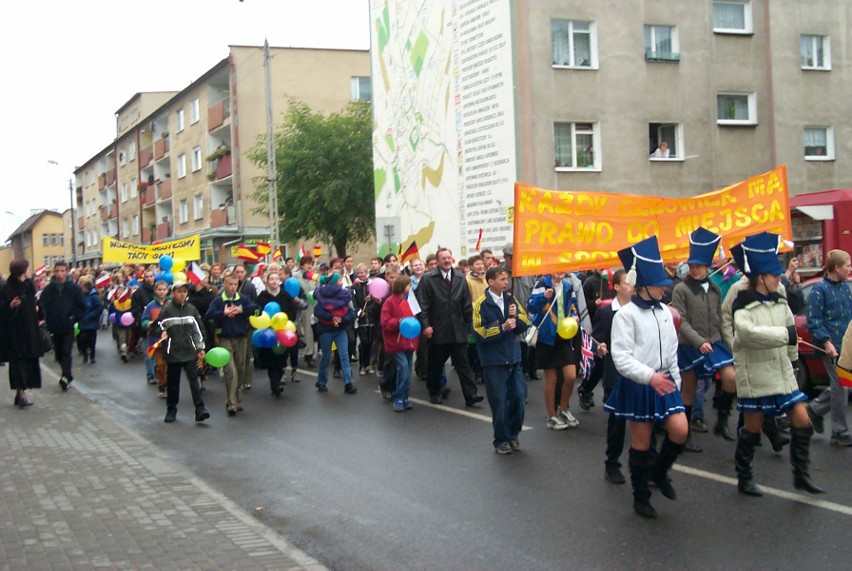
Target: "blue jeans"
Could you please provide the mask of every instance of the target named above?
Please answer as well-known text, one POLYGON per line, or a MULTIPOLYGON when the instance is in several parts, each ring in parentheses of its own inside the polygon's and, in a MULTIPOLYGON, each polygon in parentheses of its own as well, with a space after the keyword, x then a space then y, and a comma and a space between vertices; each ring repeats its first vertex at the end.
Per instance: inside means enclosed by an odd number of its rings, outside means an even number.
POLYGON ((524 388, 525 382, 521 362, 509 365, 501 366, 483 366, 483 376, 488 400, 492 413, 492 422, 494 434, 493 443, 495 447, 502 443, 507 443, 518 436, 522 428, 524 419, 524 388))
MULTIPOLYGON (((318 374, 318 384, 321 386, 326 386, 328 381, 328 368, 331 360, 332 352, 332 343, 336 344, 338 352, 342 355, 348 355, 348 336, 345 329, 321 333, 319 339, 322 354, 320 364, 320 368, 318 374)), ((344 382, 347 385, 352 383, 352 378, 350 360, 345 358, 341 360, 341 366, 344 382)))
POLYGON ((693 407, 691 416, 692 420, 704 420, 705 418, 704 410, 705 396, 708 389, 713 385, 714 380, 710 377, 702 376, 697 378, 697 386, 694 398, 693 407))
POLYGON ((143 345, 145 353, 146 378, 150 380, 155 378, 155 372, 156 358, 149 358, 147 355, 147 351, 152 344, 150 338, 146 335, 143 341, 143 345))
POLYGON ((394 403, 403 403, 409 399, 410 376, 413 364, 413 351, 405 351, 392 354, 396 363, 396 384, 392 399, 394 403))

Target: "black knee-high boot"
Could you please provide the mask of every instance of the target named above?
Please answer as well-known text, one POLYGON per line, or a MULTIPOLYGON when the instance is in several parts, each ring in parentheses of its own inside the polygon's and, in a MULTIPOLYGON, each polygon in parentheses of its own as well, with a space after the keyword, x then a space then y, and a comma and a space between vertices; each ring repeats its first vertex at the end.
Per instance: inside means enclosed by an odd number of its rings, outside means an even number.
POLYGON ((763 423, 762 430, 769 440, 774 452, 780 452, 784 446, 790 443, 790 440, 783 435, 778 427, 775 417, 765 417, 763 423))
POLYGON ((752 463, 756 444, 760 439, 760 434, 751 432, 744 428, 740 430, 735 453, 735 467, 738 479, 738 491, 746 495, 758 497, 763 495, 762 490, 753 482, 752 463))
POLYGON ((695 453, 700 453, 704 450, 694 442, 693 437, 691 423, 693 405, 685 405, 685 411, 687 422, 688 430, 688 434, 687 439, 684 445, 684 450, 695 453))
POLYGON ((671 500, 677 500, 677 495, 667 474, 677 458, 684 451, 684 444, 676 444, 666 437, 656 459, 651 475, 652 479, 662 494, 667 498, 671 500))
POLYGON ((718 400, 717 421, 714 428, 714 434, 721 437, 727 441, 735 441, 736 438, 729 428, 728 422, 731 412, 735 394, 722 391, 718 400))
POLYGON ((649 482, 651 470, 652 458, 649 451, 641 451, 631 448, 629 451, 629 467, 634 500, 633 506, 636 513, 643 517, 652 519, 657 517, 657 512, 650 503, 651 493, 649 482))
POLYGON ((809 426, 804 428, 797 428, 793 427, 790 431, 792 440, 790 447, 790 458, 794 476, 794 487, 813 494, 825 493, 825 490, 818 486, 811 480, 809 472, 809 449, 811 438, 813 434, 813 428, 809 426))

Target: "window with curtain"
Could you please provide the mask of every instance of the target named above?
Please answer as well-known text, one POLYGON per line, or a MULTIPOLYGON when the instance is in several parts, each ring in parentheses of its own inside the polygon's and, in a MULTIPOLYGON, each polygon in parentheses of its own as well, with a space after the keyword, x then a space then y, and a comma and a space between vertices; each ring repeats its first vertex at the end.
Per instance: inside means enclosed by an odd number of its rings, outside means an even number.
POLYGON ((590 123, 554 123, 554 144, 555 168, 586 169, 594 169, 599 168, 596 151, 597 141, 596 124, 590 123))
POLYGON ((738 124, 752 124, 756 123, 756 115, 754 93, 743 94, 739 93, 719 93, 717 96, 717 119, 719 123, 738 124))
POLYGON ((833 131, 831 127, 806 127, 803 132, 804 142, 804 154, 806 159, 819 160, 829 160, 834 158, 833 131))
POLYGON ((666 61, 675 62, 679 61, 679 48, 677 38, 677 29, 671 26, 657 25, 645 25, 644 29, 645 47, 646 59, 650 61, 666 61))
POLYGON ((587 22, 558 19, 552 19, 551 24, 552 48, 552 64, 558 66, 591 68, 596 66, 596 54, 595 49, 594 26, 593 22, 587 22))
POLYGON ((752 33, 751 16, 751 7, 750 2, 746 1, 735 2, 713 1, 713 29, 717 32, 744 33, 752 33))
POLYGON ((814 69, 830 69, 830 57, 828 47, 828 38, 824 36, 806 35, 802 35, 800 41, 801 63, 801 68, 814 69))
POLYGON ((681 131, 682 125, 675 123, 649 123, 649 154, 651 159, 675 159, 682 158, 681 147, 681 131))

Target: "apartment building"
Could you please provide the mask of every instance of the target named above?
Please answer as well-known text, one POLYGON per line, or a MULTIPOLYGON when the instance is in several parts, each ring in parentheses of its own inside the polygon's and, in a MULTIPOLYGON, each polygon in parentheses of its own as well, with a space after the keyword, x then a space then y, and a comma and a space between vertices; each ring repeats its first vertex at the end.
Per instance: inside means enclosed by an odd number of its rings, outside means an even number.
MULTIPOLYGON (((239 243, 270 239, 269 216, 255 212, 261 206, 252 198, 256 178, 266 175, 246 158, 246 153, 257 144, 257 137, 266 133, 265 93, 262 46, 230 46, 229 55, 179 92, 137 93, 116 111, 117 126, 116 137, 75 171, 77 191, 77 259, 79 265, 97 265, 102 260, 101 249, 104 235, 142 244, 201 234, 202 261, 234 261, 231 248, 239 243)), ((341 110, 352 99, 369 98, 370 61, 368 51, 285 48, 270 48, 273 110, 277 128, 290 97, 302 100, 315 111, 330 112, 341 110)))
MULTIPOLYGON (((31 263, 31 271, 43 265, 50 267, 59 260, 71 261, 65 255, 66 237, 62 214, 51 210, 40 210, 34 212, 9 236, 10 248, 9 253, 10 259, 25 258, 31 263)), ((8 264, 0 269, 4 274, 8 274, 8 264)))

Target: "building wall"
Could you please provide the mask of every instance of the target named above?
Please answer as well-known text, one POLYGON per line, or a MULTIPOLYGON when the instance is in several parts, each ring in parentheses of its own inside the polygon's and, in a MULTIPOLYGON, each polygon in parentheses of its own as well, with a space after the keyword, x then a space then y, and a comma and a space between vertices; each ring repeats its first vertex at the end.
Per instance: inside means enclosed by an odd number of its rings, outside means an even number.
POLYGON ((64 231, 63 217, 59 213, 51 212, 46 212, 33 226, 28 233, 29 240, 25 239, 25 244, 29 241, 29 245, 24 245, 24 257, 29 260, 33 270, 44 264, 51 265, 54 261, 65 260, 65 247, 58 238, 65 236, 64 231), (57 244, 53 246, 51 236, 57 236, 57 244), (44 246, 44 238, 46 234, 48 245, 44 246))
POLYGON ((674 0, 635 1, 529 0, 516 2, 517 69, 519 90, 518 113, 522 181, 542 187, 681 196, 711 191, 786 163, 789 168, 791 194, 849 185, 852 178, 852 153, 849 145, 852 77, 848 58, 849 3, 752 0, 753 33, 744 35, 713 33, 712 2, 681 2, 674 0), (554 121, 599 122, 601 165, 600 172, 558 172, 554 165, 554 121), (551 18, 596 22, 599 69, 559 69, 552 66, 551 18), (747 126, 719 126, 716 121, 716 93, 729 90, 756 93, 758 124, 747 126), (649 161, 648 126, 660 122, 682 122, 685 160, 649 161), (678 26, 680 63, 645 62, 644 24, 678 26), (816 163, 804 160, 802 127, 806 124, 835 125, 836 161, 816 163), (799 38, 802 33, 831 34, 832 72, 803 71, 800 66, 799 38))
POLYGON ((9 270, 10 264, 13 258, 11 246, 0 246, 0 274, 4 279, 8 278, 9 274, 9 270))

